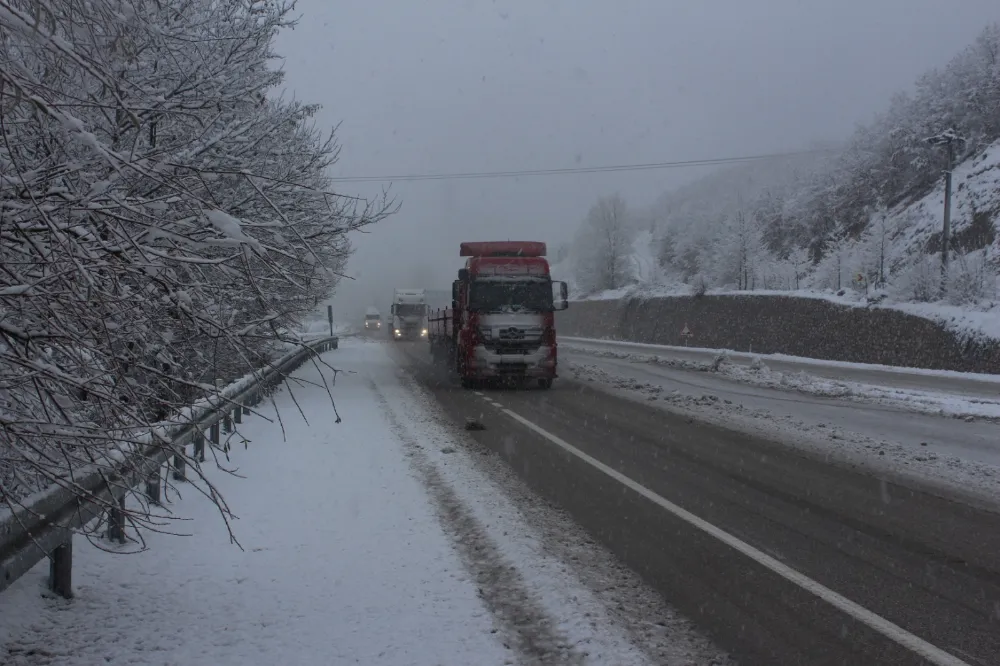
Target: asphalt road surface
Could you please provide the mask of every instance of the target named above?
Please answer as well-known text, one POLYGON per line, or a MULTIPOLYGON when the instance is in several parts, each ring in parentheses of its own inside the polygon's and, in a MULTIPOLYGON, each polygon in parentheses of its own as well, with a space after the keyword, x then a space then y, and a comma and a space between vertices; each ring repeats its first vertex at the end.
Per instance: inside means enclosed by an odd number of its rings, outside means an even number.
POLYGON ((972 664, 1000 664, 1000 515, 816 459, 777 444, 699 422, 560 378, 552 390, 462 390, 448 373, 431 365, 424 343, 390 343, 391 354, 428 389, 458 423, 474 416, 486 429, 469 434, 504 458, 537 493, 558 505, 743 664, 779 665, 972 664))

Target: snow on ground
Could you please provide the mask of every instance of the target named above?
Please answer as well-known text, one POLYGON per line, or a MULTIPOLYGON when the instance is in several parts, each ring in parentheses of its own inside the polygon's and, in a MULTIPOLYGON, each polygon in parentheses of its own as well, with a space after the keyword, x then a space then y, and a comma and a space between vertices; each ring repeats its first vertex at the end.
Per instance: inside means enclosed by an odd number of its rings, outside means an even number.
MULTIPOLYGON (((684 664, 725 663, 718 654, 667 609, 661 609, 663 623, 641 636, 609 606, 615 598, 599 597, 581 583, 566 560, 538 547, 554 539, 534 530, 473 459, 462 439, 433 417, 433 406, 408 382, 385 353, 385 345, 354 338, 322 358, 340 369, 333 392, 343 422, 338 425, 317 366, 305 366, 274 398, 279 411, 248 417, 230 457, 236 476, 208 464, 205 472, 237 516, 232 528, 243 549, 231 543, 217 508, 187 483, 169 494, 167 508, 181 520, 171 528, 188 536, 146 535, 148 549, 134 554, 104 553, 77 537, 74 568, 75 599, 67 601, 45 593, 46 561, 0 595, 0 663, 12 666, 119 664, 123 665, 268 664, 473 664, 546 663, 684 664)), ((566 548, 584 541, 564 525, 556 531, 566 548)), ((644 596, 639 584, 620 588, 633 599, 644 596)), ((607 579, 628 579, 629 572, 604 571, 607 579)))
MULTIPOLYGON (((534 495, 500 457, 483 448, 470 438, 449 435, 442 425, 447 419, 412 379, 405 388, 416 398, 410 401, 398 399, 400 388, 385 392, 386 399, 400 423, 406 423, 414 442, 434 442, 421 447, 420 455, 433 466, 461 503, 468 508, 472 521, 479 524, 492 538, 500 561, 515 562, 524 587, 537 595, 536 602, 565 646, 593 664, 727 664, 727 659, 637 577, 594 541, 567 516, 534 495)), ((474 543, 478 540, 466 535, 465 539, 474 543)), ((543 658, 542 663, 557 663, 543 658)))
MULTIPOLYGON (((730 362, 731 353, 726 350, 699 350, 704 352, 713 351, 714 360, 706 361, 672 357, 670 348, 663 348, 664 354, 637 351, 648 347, 632 346, 633 351, 623 345, 621 349, 600 349, 586 343, 577 344, 570 343, 564 347, 593 355, 667 366, 673 368, 698 372, 710 371, 721 377, 749 385, 797 392, 821 397, 845 399, 857 402, 882 405, 912 412, 972 420, 980 417, 1000 423, 1000 391, 993 392, 997 379, 994 375, 982 377, 982 395, 958 395, 949 391, 922 390, 891 385, 885 386, 819 376, 799 370, 790 372, 773 371, 762 356, 752 356, 749 365, 730 362), (986 397, 992 393, 998 397, 986 397)), ((962 373, 942 373, 935 376, 954 378, 962 373)), ((928 381, 936 375, 927 370, 928 381)), ((851 364, 853 369, 860 369, 862 364, 851 364)), ((676 352, 683 354, 687 351, 680 347, 676 352)), ((779 360, 789 360, 785 355, 779 360)))
MULTIPOLYGON (((249 447, 235 446, 231 460, 241 479, 216 469, 205 470, 239 518, 232 527, 244 550, 230 544, 217 509, 193 489, 180 487, 183 499, 174 496, 169 509, 188 521, 173 527, 192 536, 147 535, 150 549, 133 555, 106 554, 77 539, 74 576, 76 599, 68 601, 40 596, 47 568, 44 562, 0 597, 0 664, 24 664, 302 664, 352 663, 375 664, 504 664, 510 655, 493 634, 493 623, 437 521, 362 377, 342 374, 335 396, 345 422, 336 426, 329 399, 321 388, 300 383, 282 391, 276 399, 287 438, 283 440, 280 424, 254 415, 243 426, 249 447), (299 416, 291 397, 296 396, 309 424, 299 416)), ((354 371, 362 370, 357 348, 347 347, 324 357, 354 371)), ((318 381, 319 371, 310 366, 295 373, 301 381, 318 381)))
POLYGON ((993 505, 1000 500, 1000 447, 996 424, 982 420, 968 421, 905 412, 890 407, 742 384, 718 373, 660 364, 571 351, 562 355, 570 377, 599 388, 674 412, 820 454, 829 459, 872 469, 876 473, 889 473, 909 477, 954 494, 964 494, 993 505))
POLYGON ((703 347, 662 345, 627 341, 567 336, 559 336, 560 346, 583 351, 611 349, 644 354, 709 361, 725 351, 732 362, 761 360, 770 366, 781 367, 808 367, 812 373, 835 379, 846 378, 852 376, 877 376, 882 384, 891 386, 925 385, 931 380, 936 387, 945 387, 944 392, 973 395, 990 394, 1000 395, 1000 375, 947 370, 885 365, 812 358, 779 353, 769 354, 759 354, 703 347), (966 388, 958 388, 959 383, 966 388))

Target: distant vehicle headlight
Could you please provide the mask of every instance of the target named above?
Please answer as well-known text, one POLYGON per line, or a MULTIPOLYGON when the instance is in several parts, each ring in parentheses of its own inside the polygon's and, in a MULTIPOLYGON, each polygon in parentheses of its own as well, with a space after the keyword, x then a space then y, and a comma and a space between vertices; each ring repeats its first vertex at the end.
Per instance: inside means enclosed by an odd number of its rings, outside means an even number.
POLYGON ((423 329, 421 332, 421 336, 426 336, 428 332, 427 329, 423 329))

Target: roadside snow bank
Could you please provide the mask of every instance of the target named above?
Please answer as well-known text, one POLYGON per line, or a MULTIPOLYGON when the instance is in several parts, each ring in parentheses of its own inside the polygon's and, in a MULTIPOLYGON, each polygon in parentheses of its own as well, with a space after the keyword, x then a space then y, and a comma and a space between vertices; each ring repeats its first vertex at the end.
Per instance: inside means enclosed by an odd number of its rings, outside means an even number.
MULTIPOLYGON (((904 444, 895 437, 882 437, 855 431, 852 418, 835 420, 821 417, 807 405, 792 404, 794 408, 779 414, 777 405, 789 406, 787 400, 777 403, 746 397, 746 388, 728 393, 697 389, 697 384, 685 385, 667 380, 647 378, 631 373, 628 368, 607 368, 594 363, 569 362, 569 377, 594 387, 709 423, 763 437, 849 465, 871 469, 874 475, 888 474, 916 479, 949 493, 972 497, 979 503, 993 507, 1000 506, 1000 465, 960 455, 947 442, 928 437, 924 440, 904 444)), ((883 414, 889 431, 893 430, 892 414, 883 414)), ((879 420, 880 414, 860 414, 866 421, 879 420)), ((962 426, 975 427, 979 425, 962 423, 962 426)), ((930 417, 916 416, 910 418, 925 419, 930 417)), ((981 428, 994 428, 991 423, 981 428)), ((923 426, 916 424, 918 432, 923 426)))
POLYGON ((810 395, 843 399, 872 404, 878 404, 914 412, 963 419, 983 418, 1000 423, 1000 399, 975 398, 938 392, 882 386, 818 377, 803 371, 793 372, 772 371, 759 356, 748 366, 734 364, 729 361, 729 351, 721 350, 711 362, 704 362, 673 358, 659 355, 624 351, 603 350, 569 345, 570 348, 581 349, 594 356, 616 358, 648 363, 697 372, 712 372, 742 384, 799 392, 810 395))
POLYGON ((77 538, 74 575, 76 599, 67 601, 43 593, 48 564, 43 562, 0 597, 0 662, 9 666, 203 664, 207 665, 363 663, 407 666, 415 664, 506 664, 512 656, 494 633, 493 623, 451 546, 372 395, 363 373, 371 356, 361 345, 346 345, 323 359, 348 372, 338 375, 334 395, 344 423, 336 426, 330 401, 314 364, 305 365, 275 398, 280 415, 261 406, 269 420, 253 415, 240 428, 248 443, 231 451, 233 476, 206 464, 205 472, 238 517, 232 528, 243 549, 231 543, 217 509, 189 483, 168 493, 167 509, 186 521, 178 528, 191 536, 147 535, 148 550, 134 555, 106 554, 77 538))

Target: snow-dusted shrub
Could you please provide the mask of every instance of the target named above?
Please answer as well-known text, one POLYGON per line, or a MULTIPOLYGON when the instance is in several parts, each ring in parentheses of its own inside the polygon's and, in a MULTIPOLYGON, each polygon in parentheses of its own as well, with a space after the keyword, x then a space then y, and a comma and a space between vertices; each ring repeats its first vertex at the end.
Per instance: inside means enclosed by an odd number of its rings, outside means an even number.
POLYGON ((956 256, 950 263, 947 287, 947 300, 954 305, 975 304, 985 300, 991 300, 997 297, 996 288, 997 276, 987 260, 985 250, 980 250, 956 256))
POLYGON ((896 299, 903 301, 928 302, 936 300, 939 296, 941 279, 940 266, 940 257, 921 255, 894 279, 890 289, 896 299))

